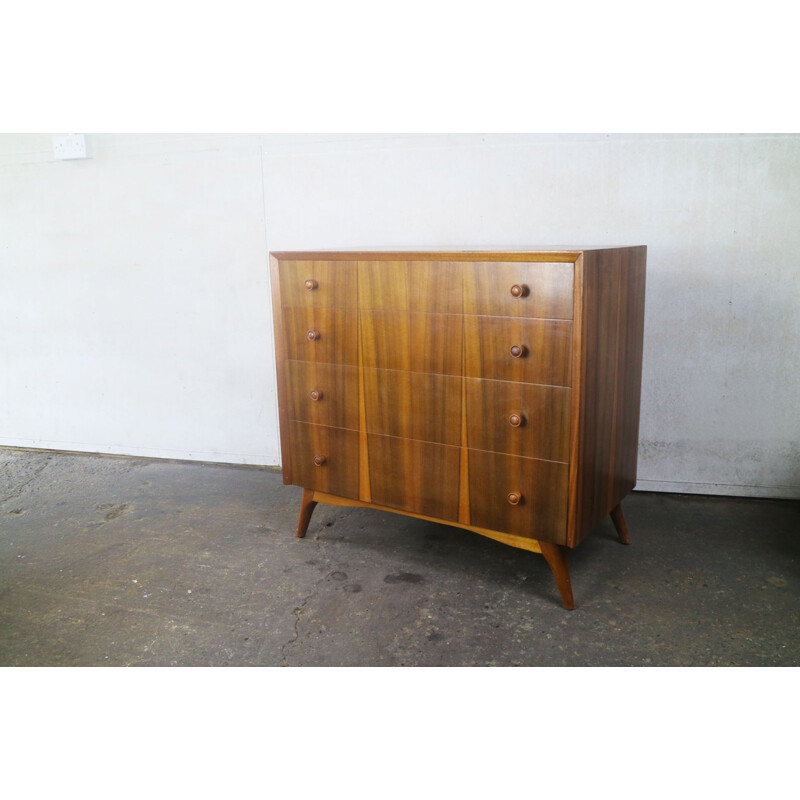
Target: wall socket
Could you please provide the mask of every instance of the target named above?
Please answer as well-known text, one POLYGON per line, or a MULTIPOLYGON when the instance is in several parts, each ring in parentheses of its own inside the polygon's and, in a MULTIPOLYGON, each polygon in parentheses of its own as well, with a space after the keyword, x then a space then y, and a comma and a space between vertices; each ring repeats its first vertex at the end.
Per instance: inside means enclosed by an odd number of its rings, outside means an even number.
POLYGON ((83 134, 66 134, 62 135, 52 135, 54 159, 58 160, 81 159, 91 158, 91 155, 87 136, 83 134))

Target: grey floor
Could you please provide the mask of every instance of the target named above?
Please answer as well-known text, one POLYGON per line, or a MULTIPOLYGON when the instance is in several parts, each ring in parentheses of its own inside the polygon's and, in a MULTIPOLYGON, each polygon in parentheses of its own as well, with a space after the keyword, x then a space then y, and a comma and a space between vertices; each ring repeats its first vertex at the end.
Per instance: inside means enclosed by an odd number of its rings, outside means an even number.
POLYGON ((375 511, 318 506, 305 540, 294 537, 301 490, 283 485, 279 473, 264 469, 0 449, 0 665, 411 666, 800 665, 799 613, 800 503, 635 492, 624 503, 633 545, 621 546, 608 519, 569 557, 577 610, 564 611, 549 569, 542 558, 457 529, 375 511))

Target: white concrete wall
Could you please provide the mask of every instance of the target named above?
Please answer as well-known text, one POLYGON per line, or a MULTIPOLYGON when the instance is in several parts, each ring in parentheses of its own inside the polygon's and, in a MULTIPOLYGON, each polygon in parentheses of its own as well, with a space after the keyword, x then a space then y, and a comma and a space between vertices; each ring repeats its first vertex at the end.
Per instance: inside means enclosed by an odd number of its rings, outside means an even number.
POLYGON ((800 498, 800 137, 780 135, 468 135, 195 136, 93 135, 91 161, 53 162, 50 135, 0 135, 0 444, 258 464, 279 463, 276 399, 267 262, 267 250, 360 247, 517 247, 526 245, 647 244, 648 268, 639 489, 800 498))

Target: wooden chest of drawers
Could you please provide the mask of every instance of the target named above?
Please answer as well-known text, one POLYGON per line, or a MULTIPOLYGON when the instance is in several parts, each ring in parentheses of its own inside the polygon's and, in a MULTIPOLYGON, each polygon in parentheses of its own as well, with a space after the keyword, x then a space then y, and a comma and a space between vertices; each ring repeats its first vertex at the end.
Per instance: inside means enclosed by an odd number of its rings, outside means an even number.
POLYGON ((283 252, 270 254, 284 482, 304 487, 297 536, 304 536, 316 502, 373 507, 455 525, 545 556, 553 571, 566 608, 574 607, 565 552, 580 543, 604 515, 611 514, 622 541, 629 541, 620 502, 635 486, 641 374, 646 247, 496 252, 283 252))

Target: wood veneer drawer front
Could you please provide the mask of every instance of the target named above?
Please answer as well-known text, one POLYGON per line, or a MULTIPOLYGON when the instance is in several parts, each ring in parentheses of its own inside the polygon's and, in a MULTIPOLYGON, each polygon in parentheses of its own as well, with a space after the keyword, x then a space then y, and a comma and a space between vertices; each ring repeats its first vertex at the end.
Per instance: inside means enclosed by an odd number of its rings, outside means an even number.
POLYGON ((287 354, 289 359, 294 360, 358 365, 358 312, 327 309, 301 308, 283 308, 283 312, 287 354))
POLYGON ((393 311, 419 311, 450 314, 461 314, 463 309, 463 264, 458 262, 398 261, 368 261, 358 263, 359 307, 366 309, 393 311))
POLYGON ((462 368, 462 315, 366 310, 360 311, 364 365, 371 368, 406 370, 460 376, 462 368))
POLYGON ((370 434, 368 438, 369 467, 371 499, 374 503, 442 519, 458 520, 460 448, 420 441, 370 434))
POLYGON ((282 261, 279 266, 281 302, 284 307, 338 308, 342 309, 355 308, 357 304, 357 269, 356 262, 340 261, 282 261))
POLYGON ((569 462, 569 444, 571 401, 571 388, 469 378, 466 381, 466 415, 468 447, 483 450, 562 462, 569 462))
POLYGON ((358 368, 354 366, 298 361, 286 361, 289 419, 339 428, 358 430, 359 421, 358 404, 358 368))
POLYGON ((293 474, 293 483, 308 488, 349 498, 358 499, 358 474, 359 432, 299 422, 290 422, 290 444, 293 474))
POLYGON ((465 374, 470 377, 560 386, 571 386, 572 338, 572 325, 570 321, 481 316, 464 316, 465 353, 466 357, 465 374))
POLYGON ((566 524, 568 500, 568 465, 554 462, 488 452, 468 450, 470 505, 470 524, 525 537, 561 544, 566 544, 566 524))
POLYGON ((574 265, 570 263, 545 263, 503 262, 499 263, 476 263, 464 264, 464 312, 470 314, 555 319, 573 319, 573 293, 574 265))
POLYGON ((461 442, 461 378, 453 376, 394 370, 364 369, 364 376, 367 432, 459 446, 461 442))

